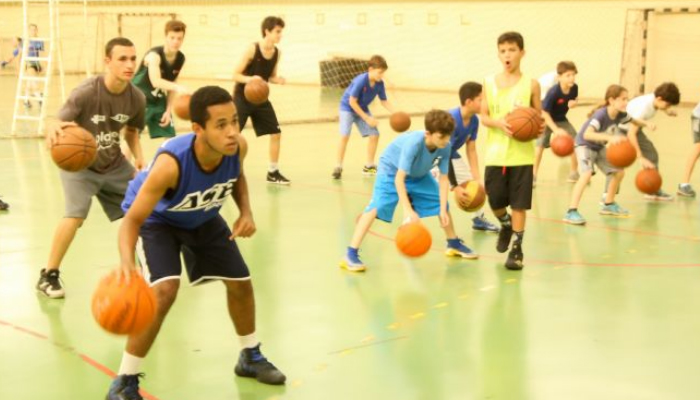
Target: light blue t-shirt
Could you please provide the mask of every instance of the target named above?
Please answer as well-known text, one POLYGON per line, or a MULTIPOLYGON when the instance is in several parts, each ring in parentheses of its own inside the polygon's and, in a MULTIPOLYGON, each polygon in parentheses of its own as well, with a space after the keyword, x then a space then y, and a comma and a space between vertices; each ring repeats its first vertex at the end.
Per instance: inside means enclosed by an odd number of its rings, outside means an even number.
POLYGON ((344 93, 340 105, 340 110, 354 112, 349 103, 351 96, 356 98, 361 109, 367 113, 369 112, 368 107, 375 97, 379 96, 380 100, 387 100, 384 83, 383 81, 375 82, 374 86, 370 86, 370 82, 368 73, 364 73, 355 77, 344 93))
POLYGON ((408 177, 413 178, 420 178, 430 173, 430 171, 434 166, 438 166, 441 174, 447 174, 451 152, 451 146, 449 143, 444 149, 437 149, 433 151, 429 151, 425 143, 425 131, 412 131, 400 135, 389 144, 382 154, 379 161, 378 174, 390 175, 395 176, 399 169, 405 171, 408 177))

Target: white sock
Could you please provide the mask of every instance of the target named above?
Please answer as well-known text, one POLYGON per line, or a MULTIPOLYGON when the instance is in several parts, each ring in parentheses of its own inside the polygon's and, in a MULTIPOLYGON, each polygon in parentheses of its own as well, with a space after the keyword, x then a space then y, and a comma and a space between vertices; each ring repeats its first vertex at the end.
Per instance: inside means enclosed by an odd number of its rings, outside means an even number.
POLYGON ((681 183, 680 186, 684 186, 683 187, 691 185, 688 183, 681 183))
POLYGON ((270 172, 274 172, 278 170, 278 163, 273 163, 272 161, 269 165, 268 171, 270 172))
POLYGON ((259 343, 255 332, 245 336, 239 336, 239 341, 242 348, 251 348, 256 347, 259 343))
POLYGON ((479 210, 480 211, 475 212, 475 218, 485 219, 485 217, 483 209, 479 210))
POLYGON ((141 365, 143 358, 137 357, 132 355, 125 351, 124 350, 122 361, 119 370, 118 375, 134 375, 139 373, 141 365))

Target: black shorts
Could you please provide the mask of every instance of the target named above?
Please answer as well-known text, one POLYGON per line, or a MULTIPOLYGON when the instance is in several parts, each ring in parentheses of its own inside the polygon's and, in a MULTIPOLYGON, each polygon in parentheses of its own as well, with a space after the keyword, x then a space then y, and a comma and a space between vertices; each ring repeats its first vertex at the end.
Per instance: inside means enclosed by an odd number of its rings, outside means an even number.
POLYGON ((191 230, 178 228, 165 224, 148 222, 141 227, 137 253, 143 269, 144 278, 153 286, 161 281, 172 279, 180 279, 182 268, 180 254, 184 260, 190 283, 195 285, 214 280, 249 280, 250 276, 248 268, 235 242, 229 240, 231 232, 223 218, 220 215, 191 230))
POLYGON ((505 208, 509 206, 513 209, 520 210, 530 210, 532 201, 533 173, 533 165, 525 165, 523 166, 511 166, 507 167, 499 166, 487 166, 485 169, 485 187, 489 202, 490 207, 494 210, 505 208))
POLYGON ((249 117, 252 121, 253 126, 256 136, 281 133, 281 131, 276 114, 271 102, 267 101, 259 105, 255 105, 247 101, 243 95, 234 95, 234 103, 237 109, 240 129, 242 131, 246 124, 249 117))

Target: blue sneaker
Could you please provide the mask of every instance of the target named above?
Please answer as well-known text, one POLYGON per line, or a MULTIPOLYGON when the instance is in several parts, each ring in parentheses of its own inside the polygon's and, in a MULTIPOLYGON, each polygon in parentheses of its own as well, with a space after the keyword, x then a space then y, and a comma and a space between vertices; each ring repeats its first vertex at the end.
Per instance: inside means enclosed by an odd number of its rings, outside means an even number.
POLYGON ((447 239, 447 248, 444 255, 471 259, 476 259, 479 257, 478 254, 473 251, 464 244, 463 240, 457 238, 453 239, 447 239))
POLYGON ((340 267, 345 269, 351 272, 365 272, 366 268, 363 262, 360 260, 358 252, 360 250, 349 247, 348 248, 345 258, 340 262, 340 267))
POLYGON ((485 217, 481 217, 477 216, 472 219, 473 222, 472 229, 478 231, 483 231, 497 233, 500 231, 500 228, 496 225, 488 221, 485 217))
POLYGON ((264 357, 260 350, 260 343, 252 348, 246 348, 241 351, 239 359, 234 371, 237 376, 256 378, 259 382, 272 385, 280 385, 284 384, 286 380, 286 376, 264 357))
POLYGON ((563 219, 564 222, 575 225, 584 225, 586 222, 585 218, 576 210, 570 210, 572 211, 568 211, 563 219))
POLYGON ((109 389, 109 391, 105 399, 108 400, 143 400, 143 397, 139 393, 139 379, 145 376, 142 372, 141 374, 131 375, 118 375, 113 381, 109 389))
POLYGON ((629 215, 629 211, 620 206, 616 203, 611 203, 613 204, 603 206, 600 211, 600 214, 604 215, 619 216, 627 216, 629 215))

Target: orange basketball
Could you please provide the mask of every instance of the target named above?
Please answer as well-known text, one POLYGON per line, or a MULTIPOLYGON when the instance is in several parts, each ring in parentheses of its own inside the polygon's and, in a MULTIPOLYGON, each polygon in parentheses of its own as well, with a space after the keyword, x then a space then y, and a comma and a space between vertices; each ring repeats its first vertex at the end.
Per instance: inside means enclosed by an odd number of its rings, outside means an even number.
POLYGON ((627 140, 624 140, 617 143, 608 145, 606 151, 606 157, 608 162, 615 167, 620 168, 625 168, 631 165, 636 160, 636 151, 631 143, 627 140))
POLYGON ((97 154, 97 144, 93 135, 84 128, 77 126, 71 126, 63 128, 64 136, 59 135, 57 142, 51 147, 51 155, 53 160, 57 166, 64 170, 73 172, 81 170, 89 166, 95 161, 97 154))
POLYGON ((432 244, 432 239, 430 233, 421 222, 410 222, 399 227, 396 237, 396 246, 401 253, 409 257, 418 257, 424 255, 430 248, 432 244))
POLYGON ((92 313, 99 325, 109 332, 116 334, 135 334, 143 331, 153 322, 156 312, 156 298, 152 290, 141 276, 133 273, 128 285, 121 281, 117 272, 113 271, 101 279, 93 295, 92 302, 92 313))
POLYGON ((657 193, 660 189, 662 185, 662 177, 656 169, 641 169, 636 176, 635 183, 639 191, 646 194, 653 194, 657 193))
POLYGON ((410 128, 411 122, 410 116, 404 112, 401 111, 393 113, 390 117, 390 125, 393 130, 399 133, 405 132, 410 128))
POLYGON ((551 140, 550 145, 552 152, 556 155, 560 157, 565 157, 571 155, 574 151, 574 145, 575 147, 574 139, 570 136, 561 134, 563 135, 557 135, 551 140))
POLYGON ((245 85, 244 92, 245 97, 249 102, 257 105, 265 103, 268 99, 269 93, 269 85, 264 81, 260 79, 254 79, 249 82, 245 85))
POLYGON ((486 198, 486 193, 478 181, 467 181, 454 188, 454 193, 455 201, 460 209, 469 212, 473 212, 479 210, 485 202, 486 198))
POLYGON ((187 94, 179 94, 175 99, 173 103, 173 110, 176 115, 181 119, 186 120, 190 120, 190 105, 191 95, 187 94))
POLYGON ((506 122, 510 125, 510 129, 513 134, 513 138, 520 141, 526 142, 537 138, 540 132, 540 129, 544 122, 539 111, 533 108, 527 107, 523 107, 515 109, 506 116, 506 122))

